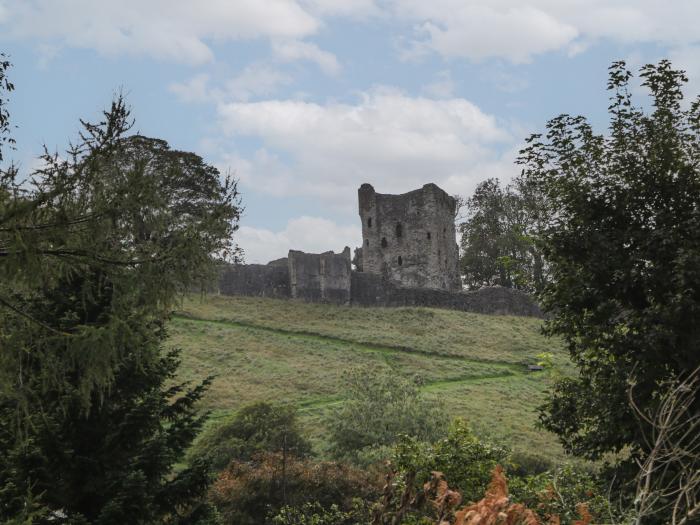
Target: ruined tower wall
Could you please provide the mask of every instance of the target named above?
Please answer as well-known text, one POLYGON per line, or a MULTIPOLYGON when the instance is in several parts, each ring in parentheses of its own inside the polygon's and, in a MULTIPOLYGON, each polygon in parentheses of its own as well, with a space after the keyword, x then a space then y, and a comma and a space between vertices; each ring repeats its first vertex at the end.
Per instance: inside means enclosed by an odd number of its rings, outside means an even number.
POLYGON ((321 254, 312 254, 294 250, 290 250, 288 257, 288 270, 290 285, 291 297, 313 302, 327 302, 337 304, 350 304, 351 276, 351 267, 350 250, 347 246, 339 255, 329 251, 321 254))
POLYGON ((363 245, 362 250, 362 272, 380 275, 405 287, 438 289, 456 291, 462 289, 458 269, 458 253, 454 217, 456 203, 454 199, 434 184, 426 184, 420 189, 401 195, 378 194, 370 184, 363 184, 358 191, 359 211, 362 222, 363 245))

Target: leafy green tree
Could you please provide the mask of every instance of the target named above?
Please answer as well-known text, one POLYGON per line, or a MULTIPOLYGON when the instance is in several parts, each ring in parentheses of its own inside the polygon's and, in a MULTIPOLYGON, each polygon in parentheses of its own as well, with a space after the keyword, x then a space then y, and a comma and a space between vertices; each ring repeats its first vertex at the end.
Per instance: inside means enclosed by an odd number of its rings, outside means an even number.
POLYGON ((535 216, 539 208, 539 200, 535 198, 526 181, 521 180, 503 188, 497 179, 489 179, 479 184, 474 193, 464 204, 466 214, 459 226, 461 234, 461 270, 467 286, 472 289, 497 285, 531 291, 541 288, 545 277, 542 257, 534 242, 532 235, 536 223, 535 216))
MULTIPOLYGON (((31 339, 31 354, 59 351, 81 362, 80 387, 86 399, 93 388, 105 389, 114 375, 111 362, 136 330, 131 329, 134 323, 163 320, 180 294, 211 279, 215 270, 213 255, 224 256, 236 251, 231 239, 240 213, 236 183, 228 179, 222 181, 217 170, 193 154, 170 150, 165 142, 138 136, 126 136, 131 124, 125 102, 119 97, 98 125, 86 123, 80 140, 63 157, 45 152, 41 159, 43 166, 24 179, 12 165, 0 176, 0 306, 5 314, 0 317, 0 331, 6 336, 2 344, 15 350, 2 356, 6 366, 0 366, 0 391, 21 396, 22 389, 15 384, 22 347, 31 339), (84 289, 75 292, 83 298, 109 303, 101 319, 80 319, 67 331, 30 315, 28 303, 39 301, 43 293, 74 275, 92 275, 101 282, 96 289, 87 280, 84 289)), ((60 383, 67 375, 61 367, 46 359, 40 372, 47 382, 60 383)))
POLYGON ((432 440, 443 433, 449 423, 441 402, 425 399, 420 392, 417 382, 407 380, 392 371, 363 368, 350 372, 347 381, 347 398, 339 409, 332 414, 330 422, 330 440, 333 452, 339 458, 343 457, 358 462, 383 459, 372 452, 397 442, 400 435, 405 434, 425 441, 432 440))
POLYGON ((642 84, 652 94, 650 110, 634 106, 629 86, 632 74, 621 61, 611 65, 608 87, 611 93, 609 134, 596 134, 583 116, 560 115, 548 122, 546 136, 532 135, 519 160, 524 168, 524 176, 544 197, 547 208, 540 238, 552 278, 539 297, 548 314, 547 333, 563 337, 580 374, 560 381, 552 391, 540 415, 543 426, 557 434, 567 451, 592 459, 625 449, 633 459, 643 453, 648 424, 635 416, 628 401, 628 390, 633 383, 637 403, 645 410, 656 406, 660 383, 695 368, 700 361, 700 332, 697 327, 700 311, 700 99, 684 106, 682 89, 687 77, 666 61, 640 68, 642 84))
POLYGON ((444 438, 428 443, 419 441, 414 438, 404 437, 397 444, 392 456, 392 463, 399 472, 411 473, 417 488, 430 478, 433 471, 442 472, 449 481, 451 487, 460 491, 465 502, 477 501, 482 498, 485 490, 489 483, 493 469, 498 465, 507 466, 510 462, 510 450, 491 444, 478 438, 463 420, 457 419, 451 425, 444 438))
POLYGON ((7 143, 12 147, 15 141, 10 134, 10 117, 9 112, 6 107, 7 101, 4 97, 4 93, 9 93, 14 90, 14 84, 8 79, 6 71, 12 66, 4 53, 0 53, 0 163, 3 159, 2 146, 7 143))
POLYGON ((300 458, 310 455, 311 447, 309 442, 302 434, 299 428, 296 409, 292 406, 278 405, 262 402, 258 402, 242 408, 232 416, 205 431, 192 448, 189 456, 194 460, 205 459, 217 470, 223 469, 233 460, 249 461, 256 454, 262 452, 284 452, 300 458))
POLYGON ((236 251, 231 239, 240 213, 236 186, 193 154, 170 150, 165 141, 127 135, 131 123, 125 101, 119 96, 99 124, 84 123, 84 132, 63 158, 45 151, 42 167, 21 180, 15 166, 3 169, 0 179, 0 495, 0 518, 10 521, 26 512, 27 501, 44 510, 52 523, 115 523, 194 522, 207 509, 199 503, 208 483, 207 467, 200 462, 174 475, 171 468, 181 458, 203 422, 193 408, 208 383, 193 387, 173 382, 178 361, 175 352, 164 353, 165 321, 180 294, 213 276, 217 258, 236 251))

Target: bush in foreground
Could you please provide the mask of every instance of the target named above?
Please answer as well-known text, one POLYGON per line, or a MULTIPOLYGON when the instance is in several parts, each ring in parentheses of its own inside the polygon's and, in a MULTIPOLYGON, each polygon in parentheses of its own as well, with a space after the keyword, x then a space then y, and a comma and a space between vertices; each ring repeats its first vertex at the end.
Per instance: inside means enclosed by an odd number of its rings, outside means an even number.
POLYGON ((262 452, 283 452, 301 458, 310 454, 311 446, 308 440, 302 435, 298 425, 296 409, 292 406, 278 405, 262 402, 258 402, 242 408, 235 414, 205 431, 195 444, 189 454, 190 460, 204 459, 210 463, 215 470, 222 470, 233 460, 245 461, 262 452))
MULTIPOLYGON (((312 503, 328 510, 335 504, 339 512, 346 512, 354 509, 354 500, 374 501, 379 493, 378 476, 342 463, 303 459, 267 452, 255 456, 252 461, 233 461, 220 475, 210 490, 210 499, 219 511, 224 523, 247 525, 272 523, 272 519, 284 506, 300 510, 306 503, 312 503)), ((288 515, 295 510, 286 510, 288 515)))

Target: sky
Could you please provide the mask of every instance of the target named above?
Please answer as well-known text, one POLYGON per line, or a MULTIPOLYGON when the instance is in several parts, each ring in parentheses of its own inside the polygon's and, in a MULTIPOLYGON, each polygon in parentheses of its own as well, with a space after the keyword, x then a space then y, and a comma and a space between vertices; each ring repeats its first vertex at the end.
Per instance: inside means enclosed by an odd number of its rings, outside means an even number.
MULTIPOLYGON (((95 120, 120 90, 126 95, 139 133, 164 139, 174 148, 196 152, 207 162, 238 178, 245 211, 236 237, 249 263, 263 263, 285 255, 290 248, 318 252, 361 245, 361 231, 357 207, 357 187, 369 181, 379 193, 404 193, 432 181, 453 195, 469 196, 479 182, 495 176, 505 183, 520 173, 514 161, 527 135, 543 131, 547 120, 563 113, 586 115, 601 134, 607 130, 607 68, 614 60, 625 60, 633 70, 666 57, 689 74, 688 96, 700 93, 700 0, 33 0, 0 0, 0 51, 9 55, 14 67, 8 73, 16 88, 9 105, 18 148, 8 156, 29 173, 44 145, 61 153, 80 130, 80 119, 95 120)), ((636 89, 641 104, 645 93, 636 89)))

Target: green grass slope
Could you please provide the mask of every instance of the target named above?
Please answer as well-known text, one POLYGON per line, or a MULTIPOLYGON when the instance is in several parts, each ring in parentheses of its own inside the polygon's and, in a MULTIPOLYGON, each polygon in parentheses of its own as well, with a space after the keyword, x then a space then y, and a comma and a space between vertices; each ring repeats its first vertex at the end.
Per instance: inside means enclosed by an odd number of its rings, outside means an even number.
POLYGON ((342 401, 344 376, 351 368, 359 366, 386 367, 405 376, 420 376, 427 395, 443 397, 452 416, 466 418, 477 431, 523 452, 561 458, 562 452, 552 436, 535 428, 536 410, 550 381, 549 373, 527 373, 524 364, 537 361, 536 355, 542 352, 553 353, 555 366, 564 372, 571 369, 565 354, 558 342, 545 339, 540 333, 541 321, 533 318, 484 315, 428 308, 366 308, 323 305, 271 299, 216 296, 191 296, 185 300, 169 325, 170 344, 183 349, 180 379, 196 381, 211 375, 217 376, 203 403, 216 417, 233 411, 242 405, 258 400, 292 402, 301 408, 303 421, 323 454, 325 415, 342 401))

